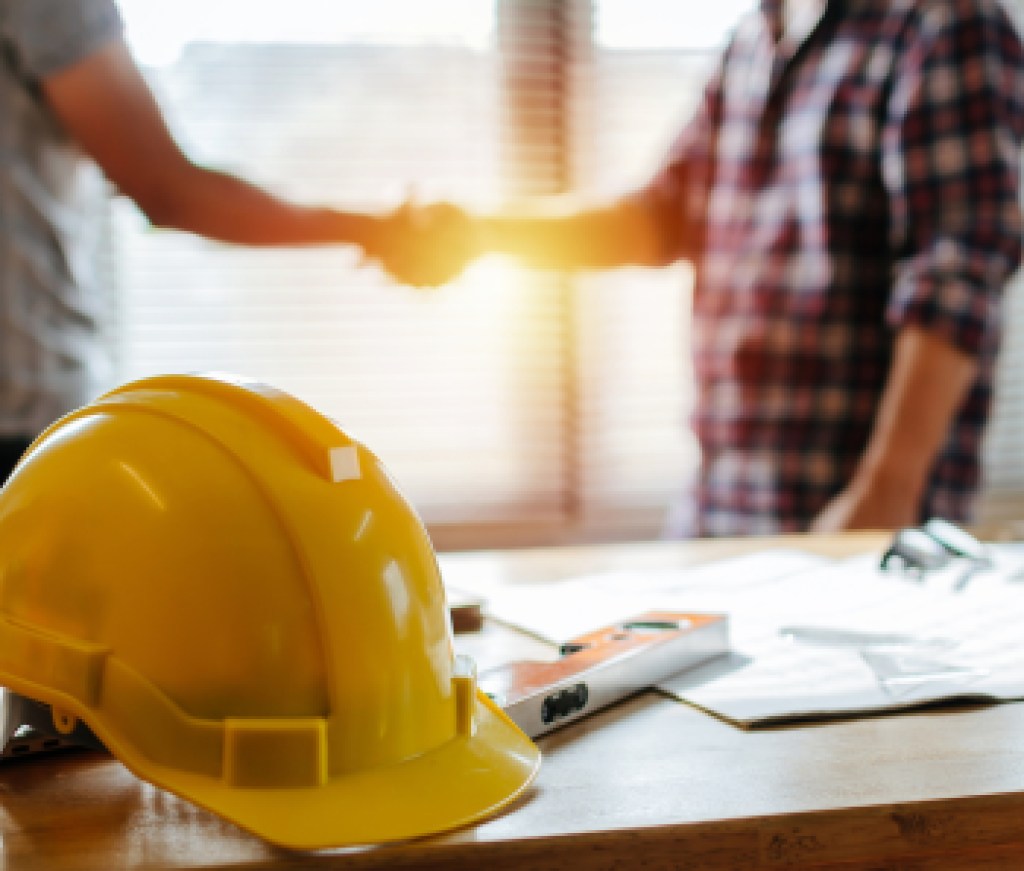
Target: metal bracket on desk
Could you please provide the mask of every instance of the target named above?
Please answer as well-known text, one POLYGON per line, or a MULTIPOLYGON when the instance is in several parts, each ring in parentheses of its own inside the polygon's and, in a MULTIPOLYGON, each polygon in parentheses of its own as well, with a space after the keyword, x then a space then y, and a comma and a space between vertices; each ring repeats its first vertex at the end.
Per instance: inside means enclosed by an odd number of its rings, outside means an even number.
POLYGON ((7 690, 2 690, 2 718, 0 722, 0 737, 2 741, 0 748, 0 761, 15 758, 73 748, 106 749, 85 724, 79 721, 69 734, 60 734, 54 725, 50 706, 25 697, 7 690))

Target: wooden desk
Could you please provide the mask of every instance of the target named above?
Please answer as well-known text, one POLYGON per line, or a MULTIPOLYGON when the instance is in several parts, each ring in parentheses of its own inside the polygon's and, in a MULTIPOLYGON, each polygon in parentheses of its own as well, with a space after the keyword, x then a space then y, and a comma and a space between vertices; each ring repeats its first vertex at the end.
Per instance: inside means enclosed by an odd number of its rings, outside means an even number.
MULTIPOLYGON (((0 770, 0 869, 236 868, 481 869, 685 868, 702 869, 993 869, 1024 868, 1024 704, 949 709, 748 733, 651 691, 541 740, 546 761, 532 791, 507 813, 465 830, 410 844, 375 849, 310 855, 276 850, 216 817, 134 778, 115 760, 91 753, 16 762, 0 770)), ((765 546, 765 541, 635 545, 450 556, 444 561, 458 569, 495 572, 512 584, 613 567, 686 565, 765 546)), ((489 625, 479 635, 459 637, 458 647, 487 664, 536 652, 537 643, 489 625)), ((830 539, 799 539, 795 544, 835 555, 879 549, 882 536, 844 536, 830 539)))

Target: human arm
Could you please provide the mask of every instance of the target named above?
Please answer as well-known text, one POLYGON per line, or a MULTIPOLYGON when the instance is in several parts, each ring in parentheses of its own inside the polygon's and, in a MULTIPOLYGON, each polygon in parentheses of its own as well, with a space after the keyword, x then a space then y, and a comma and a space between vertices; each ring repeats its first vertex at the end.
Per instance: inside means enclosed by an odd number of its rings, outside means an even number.
POLYGON ((457 274, 466 263, 487 253, 509 255, 529 267, 567 271, 600 270, 628 266, 661 267, 693 252, 676 244, 676 237, 688 235, 679 229, 684 213, 683 198, 689 193, 682 184, 681 159, 662 170, 648 187, 626 197, 599 205, 582 205, 567 197, 543 198, 521 207, 490 214, 473 215, 450 203, 437 203, 424 207, 408 207, 388 222, 382 260, 386 269, 398 280, 414 285, 436 285, 438 275, 457 274), (445 260, 447 269, 438 269, 439 258, 445 260))
POLYGON ((527 210, 488 217, 479 222, 481 249, 514 255, 533 267, 561 269, 604 269, 626 266, 658 267, 699 256, 704 216, 713 169, 714 152, 724 96, 722 86, 728 48, 707 82, 694 115, 677 134, 660 164, 644 186, 621 199, 596 207, 579 207, 566 200, 553 199, 527 210))
POLYGON ((672 259, 663 245, 654 214, 637 198, 627 198, 603 207, 577 208, 556 201, 537 205, 533 209, 479 218, 477 222, 478 244, 481 250, 515 256, 525 264, 537 268, 567 270, 605 269, 629 265, 644 266, 664 266, 672 259))
POLYGON ((41 84, 46 101, 69 135, 92 157, 119 191, 133 200, 154 225, 187 231, 216 240, 247 245, 287 245, 353 243, 372 250, 378 238, 380 220, 374 216, 292 203, 236 176, 195 164, 181 149, 172 136, 153 95, 122 40, 114 39, 80 60, 45 77, 41 84))
POLYGON ((574 208, 559 200, 534 203, 530 208, 489 215, 472 215, 455 204, 442 202, 420 207, 407 204, 383 220, 376 250, 386 271, 396 280, 414 286, 438 286, 455 278, 473 259, 488 253, 508 254, 530 267, 568 271, 611 268, 628 265, 659 266, 672 261, 664 256, 651 214, 637 201, 625 200, 604 207, 574 208))
POLYGON ((488 217, 479 220, 481 250, 510 254, 535 267, 561 269, 604 269, 626 266, 661 267, 681 259, 692 259, 699 254, 704 212, 713 168, 713 157, 722 102, 723 56, 705 88, 696 113, 677 135, 660 165, 644 186, 625 197, 598 207, 579 207, 563 199, 553 199, 526 210, 488 217))
POLYGON ((890 371, 867 446, 850 482, 815 519, 811 531, 823 533, 852 529, 893 529, 916 524, 919 520, 918 513, 930 469, 947 435, 949 427, 977 372, 977 361, 945 340, 918 327, 908 325, 897 337, 890 371))
POLYGON ((50 107, 74 140, 92 157, 119 191, 134 201, 154 225, 186 231, 221 241, 252 245, 294 245, 350 241, 384 258, 390 270, 413 283, 435 284, 458 271, 463 262, 486 250, 515 254, 534 266, 553 268, 597 268, 625 263, 655 263, 657 238, 644 209, 628 201, 605 209, 483 218, 472 223, 454 207, 440 204, 417 213, 410 207, 383 219, 377 216, 295 204, 238 177, 193 163, 174 140, 154 97, 122 40, 114 40, 80 61, 43 79, 43 90, 50 107))
MULTIPOLYGON (((421 255, 429 256, 441 248, 456 252, 449 264, 464 256, 463 264, 483 254, 497 253, 511 256, 532 267, 573 271, 635 266, 657 267, 698 255, 717 119, 720 114, 722 61, 706 86, 698 111, 673 142, 664 160, 648 183, 628 196, 596 205, 583 204, 569 197, 551 197, 492 214, 472 215, 447 203, 409 210, 407 223, 393 223, 395 243, 390 246, 393 256, 384 256, 384 267, 398 279, 414 285, 421 282, 421 255), (413 240, 424 243, 418 247, 408 244, 413 240)), ((442 272, 429 270, 433 276, 442 272)))

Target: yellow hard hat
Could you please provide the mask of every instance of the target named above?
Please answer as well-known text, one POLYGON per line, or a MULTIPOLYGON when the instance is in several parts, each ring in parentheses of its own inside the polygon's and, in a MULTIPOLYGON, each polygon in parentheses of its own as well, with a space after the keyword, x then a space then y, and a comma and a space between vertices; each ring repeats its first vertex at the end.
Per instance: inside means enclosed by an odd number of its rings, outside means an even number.
POLYGON ((134 773, 282 846, 315 848, 405 839, 469 823, 509 803, 526 788, 540 766, 539 750, 476 686, 472 662, 453 655, 451 629, 435 555, 422 523, 372 453, 306 404, 263 385, 220 378, 176 375, 131 382, 58 421, 35 441, 0 494, 0 685, 51 707, 56 729, 70 733, 79 718, 134 773))

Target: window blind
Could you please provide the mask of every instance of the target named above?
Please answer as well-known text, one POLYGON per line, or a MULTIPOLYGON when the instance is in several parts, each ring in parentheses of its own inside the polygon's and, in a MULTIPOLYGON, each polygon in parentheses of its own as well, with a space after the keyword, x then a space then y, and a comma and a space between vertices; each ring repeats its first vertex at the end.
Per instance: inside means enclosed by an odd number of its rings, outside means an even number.
MULTIPOLYGON (((1008 288, 1004 301, 1004 330, 995 386, 993 412, 984 442, 983 465, 984 485, 980 508, 980 522, 987 525, 1000 526, 1016 520, 1021 527, 1017 532, 1024 534, 1024 452, 1024 272, 1019 271, 1008 288)), ((1004 5, 1020 32, 1024 24, 1024 0, 1004 0, 1004 5)))
MULTIPOLYGON (((697 457, 686 422, 692 395, 689 356, 690 273, 686 267, 574 277, 531 272, 488 257, 450 286, 430 293, 399 287, 345 249, 257 250, 222 246, 177 233, 153 231, 130 204, 118 202, 110 220, 115 273, 117 381, 164 371, 226 370, 261 378, 322 409, 377 453, 424 517, 439 549, 655 536, 697 457)), ((399 0, 362 4, 338 0, 298 0, 286 11, 229 0, 203 0, 203 15, 191 14, 186 1, 159 12, 143 0, 121 0, 133 41, 177 134, 192 155, 300 199, 375 210, 393 207, 412 189, 425 201, 441 197, 485 210, 526 197, 568 193, 598 201, 625 191, 647 179, 697 99, 711 62, 733 23, 755 0, 725 0, 708 9, 662 0, 439 0, 428 5, 399 0), (168 32, 178 41, 173 51, 158 43, 168 32), (299 33, 294 21, 319 22, 299 33)), ((1011 314, 993 423, 986 446, 986 514, 1017 510, 1024 490, 1024 396, 1021 293, 1015 289, 1007 303, 1011 314)))
MULTIPOLYGON (((564 332, 560 301, 542 282, 499 263, 482 263, 453 285, 433 293, 395 286, 373 269, 359 268, 353 252, 342 250, 255 250, 222 246, 177 233, 150 231, 134 208, 121 202, 115 215, 119 294, 118 363, 122 380, 158 371, 218 370, 245 373, 290 391, 330 415, 377 453, 433 529, 557 525, 564 520, 566 448, 563 397, 564 332)), ((178 58, 148 71, 179 136, 198 159, 237 171, 291 197, 376 210, 397 205, 410 185, 424 200, 440 196, 471 205, 494 204, 505 197, 503 69, 496 50, 494 14, 482 44, 467 44, 458 28, 418 42, 406 33, 375 32, 372 41, 341 40, 328 45, 267 42, 189 41, 178 58)), ((390 18, 399 23, 412 4, 391 2, 390 18)), ((334 3, 329 15, 342 17, 357 4, 334 3)))
POLYGON ((992 415, 984 442, 983 465, 984 484, 979 512, 979 523, 997 526, 1024 519, 1024 275, 1018 274, 1011 283, 1004 300, 1005 321, 1003 341, 998 364, 992 415))
MULTIPOLYGON (((687 423, 693 397, 689 347, 689 314, 693 274, 686 265, 663 270, 622 270, 581 278, 575 297, 578 319, 581 518, 586 538, 597 539, 625 534, 643 536, 660 534, 667 506, 677 499, 697 459, 697 448, 687 423)), ((715 56, 733 24, 751 4, 750 0, 731 0, 710 11, 647 0, 595 0, 594 37, 582 119, 574 153, 577 187, 586 198, 599 201, 620 195, 647 181, 658 167, 678 131, 694 109, 715 56)))
MULTIPOLYGON (((113 218, 118 308, 116 343, 119 381, 159 371, 223 370, 257 377, 291 391, 333 417, 377 452, 427 521, 439 547, 526 543, 657 534, 666 498, 694 455, 685 430, 685 275, 673 274, 582 280, 522 270, 492 257, 453 285, 430 294, 397 287, 345 250, 249 250, 152 230, 130 204, 118 203, 113 218)), ((704 54, 601 43, 602 7, 584 0, 498 0, 483 18, 476 3, 471 36, 457 13, 417 37, 406 21, 411 3, 389 0, 359 33, 345 31, 344 16, 360 14, 355 3, 324 6, 326 43, 309 34, 260 32, 251 6, 244 22, 217 30, 233 0, 209 0, 190 31, 184 7, 161 30, 176 33, 181 52, 150 48, 147 72, 180 140, 197 159, 234 170, 289 196, 377 210, 397 203, 411 186, 426 200, 439 196, 485 209, 526 197, 582 190, 599 195, 648 171, 691 95, 704 54)), ((140 54, 154 10, 121 0, 140 54)), ((644 14, 686 23, 676 8, 655 4, 644 14)))

